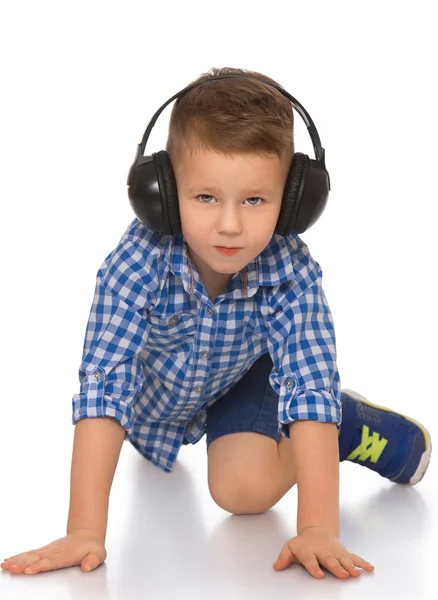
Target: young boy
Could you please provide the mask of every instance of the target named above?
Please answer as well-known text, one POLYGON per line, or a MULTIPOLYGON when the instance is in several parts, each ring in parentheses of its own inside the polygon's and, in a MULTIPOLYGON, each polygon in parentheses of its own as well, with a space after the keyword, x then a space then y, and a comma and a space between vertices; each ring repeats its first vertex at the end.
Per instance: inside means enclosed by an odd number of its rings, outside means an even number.
POLYGON ((84 571, 93 569, 106 559, 105 543, 109 494, 123 439, 128 440, 147 459, 166 472, 171 472, 182 444, 195 444, 207 433, 208 483, 213 500, 222 508, 236 514, 262 513, 274 506, 294 484, 298 485, 297 535, 285 544, 273 568, 284 569, 293 562, 301 563, 314 577, 324 577, 320 565, 342 579, 361 574, 355 565, 370 571, 375 567, 346 549, 339 540, 339 462, 346 459, 368 467, 394 482, 414 485, 424 476, 432 448, 427 430, 414 420, 370 403, 357 393, 340 389, 333 321, 322 286, 322 270, 298 234, 275 235, 294 151, 292 104, 279 92, 254 77, 277 83, 260 73, 235 69, 213 69, 196 81, 233 73, 241 78, 209 81, 190 90, 174 104, 166 147, 176 180, 181 231, 173 236, 153 229, 137 218, 131 222, 116 248, 105 259, 98 272, 94 300, 90 311, 79 374, 81 389, 73 398, 74 442, 71 475, 70 508, 66 536, 42 548, 13 556, 0 566, 15 573, 33 573, 80 564, 84 571))

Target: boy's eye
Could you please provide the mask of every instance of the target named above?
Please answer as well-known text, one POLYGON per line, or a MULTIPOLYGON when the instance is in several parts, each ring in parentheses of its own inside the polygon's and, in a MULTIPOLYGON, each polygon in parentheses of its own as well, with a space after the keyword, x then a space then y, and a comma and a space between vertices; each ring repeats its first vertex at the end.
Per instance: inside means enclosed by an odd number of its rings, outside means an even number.
MULTIPOLYGON (((211 198, 213 197, 205 194, 200 194, 202 195, 198 195, 197 198, 202 198, 200 199, 204 198, 209 197, 207 198, 211 198)), ((207 203, 208 205, 208 202, 204 202, 207 203)), ((204 203, 203 201, 202 203, 204 203)))
MULTIPOLYGON (((200 199, 205 198, 213 198, 213 196, 205 194, 201 194, 196 197, 200 199)), ((262 198, 258 197, 249 197, 251 198, 247 198, 247 200, 262 200, 262 198)), ((212 203, 210 202, 203 202, 201 199, 201 203, 208 204, 212 203)), ((258 206, 258 204, 249 204, 252 206, 258 206)))

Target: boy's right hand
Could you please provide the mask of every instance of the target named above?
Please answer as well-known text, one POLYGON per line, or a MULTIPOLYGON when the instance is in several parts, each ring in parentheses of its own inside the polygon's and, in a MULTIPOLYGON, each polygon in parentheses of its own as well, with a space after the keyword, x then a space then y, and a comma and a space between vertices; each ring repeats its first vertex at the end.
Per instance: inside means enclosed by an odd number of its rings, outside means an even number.
POLYGON ((87 529, 77 529, 70 532, 64 537, 58 539, 43 547, 13 556, 1 563, 1 569, 9 569, 11 573, 18 573, 35 574, 41 571, 46 571, 79 565, 84 572, 94 569, 106 559, 107 553, 101 536, 93 530, 87 529))

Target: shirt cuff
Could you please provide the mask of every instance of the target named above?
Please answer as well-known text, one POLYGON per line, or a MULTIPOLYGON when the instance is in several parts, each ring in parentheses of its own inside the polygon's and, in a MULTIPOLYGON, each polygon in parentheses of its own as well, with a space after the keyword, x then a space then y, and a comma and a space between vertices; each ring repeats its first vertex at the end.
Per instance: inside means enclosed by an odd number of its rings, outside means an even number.
POLYGON ((95 367, 89 374, 85 376, 81 382, 81 392, 72 396, 72 423, 73 425, 82 418, 107 417, 114 417, 126 431, 125 439, 129 440, 132 436, 133 431, 132 420, 132 407, 127 403, 105 394, 105 388, 106 374, 103 368, 99 367, 95 367))
POLYGON ((291 374, 286 376, 280 390, 278 409, 278 430, 285 438, 290 439, 289 424, 296 420, 311 420, 321 422, 336 422, 338 431, 341 427, 342 417, 342 403, 333 394, 324 389, 312 389, 300 390, 298 384, 295 374, 291 374))

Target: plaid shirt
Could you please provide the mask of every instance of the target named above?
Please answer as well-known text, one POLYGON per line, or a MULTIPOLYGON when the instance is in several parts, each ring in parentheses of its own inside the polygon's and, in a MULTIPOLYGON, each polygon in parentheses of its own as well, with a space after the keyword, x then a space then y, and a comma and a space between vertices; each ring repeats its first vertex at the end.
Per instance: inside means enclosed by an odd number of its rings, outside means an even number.
POLYGON ((173 236, 151 231, 136 218, 129 225, 115 249, 107 256, 97 272, 94 296, 89 316, 79 371, 80 392, 72 397, 72 424, 83 418, 107 416, 115 418, 126 431, 126 438, 143 456, 166 472, 171 472, 182 444, 196 444, 206 432, 206 410, 242 377, 260 355, 269 352, 274 365, 269 376, 269 383, 278 395, 278 428, 282 435, 289 438, 288 424, 297 419, 336 423, 339 431, 341 422, 340 380, 336 362, 336 342, 332 316, 321 284, 322 270, 298 235, 281 236, 274 234, 269 244, 257 257, 231 278, 225 291, 212 302, 188 253, 182 233, 173 236))

